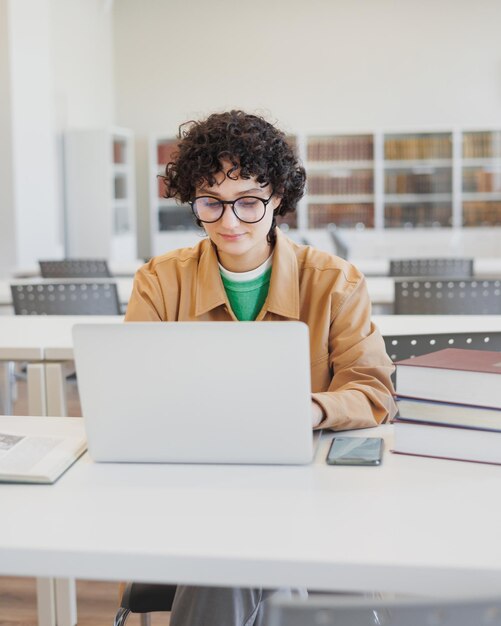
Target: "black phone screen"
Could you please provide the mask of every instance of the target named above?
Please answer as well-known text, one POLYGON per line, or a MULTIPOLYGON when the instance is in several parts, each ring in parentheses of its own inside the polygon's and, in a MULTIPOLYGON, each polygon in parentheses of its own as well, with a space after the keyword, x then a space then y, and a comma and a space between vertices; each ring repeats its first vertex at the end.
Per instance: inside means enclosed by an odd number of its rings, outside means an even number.
POLYGON ((327 464, 338 465, 379 465, 381 462, 383 446, 383 439, 372 437, 360 437, 336 436, 332 441, 326 460, 327 464))

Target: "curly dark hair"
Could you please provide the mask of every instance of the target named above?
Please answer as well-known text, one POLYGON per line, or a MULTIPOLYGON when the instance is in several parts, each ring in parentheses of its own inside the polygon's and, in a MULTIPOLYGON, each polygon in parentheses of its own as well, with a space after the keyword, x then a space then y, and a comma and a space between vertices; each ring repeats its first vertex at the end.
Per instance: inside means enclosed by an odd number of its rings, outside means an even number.
MULTIPOLYGON (((238 176, 245 179, 253 177, 262 185, 270 184, 272 189, 281 199, 279 206, 275 209, 271 228, 268 234, 268 240, 272 245, 275 240, 276 215, 282 216, 295 210, 299 199, 303 196, 306 177, 305 171, 283 132, 260 116, 246 113, 240 110, 233 110, 226 112, 213 114, 203 121, 188 121, 179 127, 177 148, 166 168, 164 179, 166 198, 175 198, 183 203, 193 200, 197 186, 206 183, 211 186, 216 183, 215 174, 223 171, 222 160, 229 161, 233 167, 226 173, 229 178, 238 176)), ((199 227, 201 222, 197 220, 199 227)))

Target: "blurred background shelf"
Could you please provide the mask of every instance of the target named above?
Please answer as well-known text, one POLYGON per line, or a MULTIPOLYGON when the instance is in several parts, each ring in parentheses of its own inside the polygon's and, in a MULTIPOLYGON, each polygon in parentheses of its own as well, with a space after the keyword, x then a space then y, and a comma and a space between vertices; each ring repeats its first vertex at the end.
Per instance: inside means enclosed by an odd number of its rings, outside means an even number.
MULTIPOLYGON (((279 220, 283 228, 295 230, 324 229, 331 223, 342 229, 457 228, 463 227, 501 226, 501 130, 466 131, 441 130, 434 132, 424 130, 413 132, 336 133, 291 135, 287 138, 305 165, 307 173, 307 188, 296 213, 279 220)), ((164 232, 197 230, 188 205, 178 205, 171 199, 163 198, 165 191, 162 175, 176 150, 177 140, 164 133, 150 137, 150 213, 152 254, 162 253, 166 239, 158 236, 164 232)))

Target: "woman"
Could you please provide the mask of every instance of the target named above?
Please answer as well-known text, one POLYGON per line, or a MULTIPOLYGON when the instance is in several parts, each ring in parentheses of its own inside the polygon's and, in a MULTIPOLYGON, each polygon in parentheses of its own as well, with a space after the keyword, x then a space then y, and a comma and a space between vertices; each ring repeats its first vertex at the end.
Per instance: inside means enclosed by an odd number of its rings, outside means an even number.
MULTIPOLYGON (((165 169, 166 196, 190 204, 198 224, 208 237, 192 248, 172 251, 154 258, 137 272, 126 316, 126 321, 301 320, 309 326, 312 389, 311 416, 313 428, 343 429, 375 426, 395 414, 391 379, 392 365, 379 332, 370 320, 371 305, 363 275, 353 266, 338 257, 292 242, 276 226, 276 218, 293 211, 304 192, 305 173, 282 132, 262 118, 239 111, 211 115, 203 121, 188 123, 181 127, 177 154, 165 169)), ((258 589, 211 589, 178 587, 170 625, 191 624, 210 625, 261 624, 266 600, 272 592, 258 589)))

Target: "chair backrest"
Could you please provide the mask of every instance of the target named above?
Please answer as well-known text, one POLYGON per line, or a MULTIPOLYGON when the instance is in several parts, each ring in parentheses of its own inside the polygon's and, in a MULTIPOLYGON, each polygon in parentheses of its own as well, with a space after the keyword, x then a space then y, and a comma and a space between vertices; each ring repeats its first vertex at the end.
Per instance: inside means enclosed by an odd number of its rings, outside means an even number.
POLYGON ((40 260, 39 263, 42 278, 105 278, 112 277, 106 259, 64 259, 62 260, 40 260))
POLYGON ((337 598, 333 596, 320 596, 305 600, 287 600, 278 598, 271 600, 268 626, 299 626, 312 625, 335 626, 373 626, 377 624, 392 626, 421 626, 433 624, 443 626, 478 626, 482 624, 493 626, 501 626, 501 600, 497 598, 492 600, 421 600, 417 599, 407 600, 372 600, 368 598, 337 598))
POLYGON ((474 272, 473 259, 459 258, 418 258, 410 259, 390 260, 389 275, 393 277, 435 277, 458 278, 470 278, 474 276, 474 272))
POLYGON ((489 332, 456 333, 426 334, 428 335, 404 335, 400 336, 396 335, 384 336, 384 340, 387 353, 393 361, 397 361, 413 357, 448 348, 455 348, 480 350, 501 351, 501 332, 489 332))
POLYGON ((395 287, 394 314, 501 314, 501 280, 441 279, 413 279, 411 280, 395 280, 395 287))
POLYGON ((11 288, 14 310, 16 315, 121 315, 121 310, 116 283, 110 282, 78 281, 80 282, 40 282, 11 284, 11 288))
POLYGON ((175 585, 128 582, 123 591, 120 604, 122 608, 128 609, 133 613, 143 613, 171 611, 177 587, 175 585))

